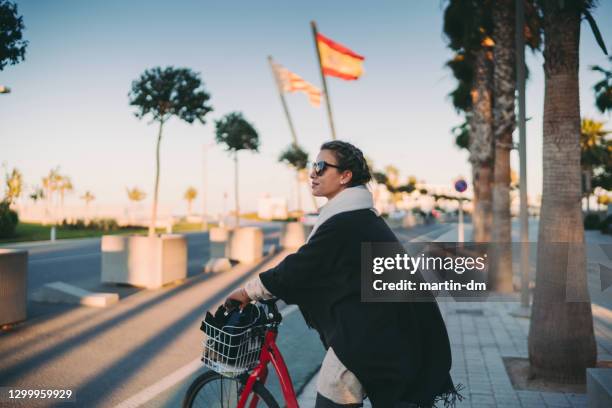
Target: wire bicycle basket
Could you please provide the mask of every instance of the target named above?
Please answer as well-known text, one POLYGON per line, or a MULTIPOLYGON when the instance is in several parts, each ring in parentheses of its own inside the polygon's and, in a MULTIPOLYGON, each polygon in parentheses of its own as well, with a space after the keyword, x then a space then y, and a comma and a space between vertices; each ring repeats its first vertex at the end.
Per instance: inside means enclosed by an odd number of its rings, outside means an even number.
POLYGON ((266 325, 264 324, 248 327, 224 326, 222 330, 214 326, 203 320, 201 329, 205 332, 206 336, 203 342, 204 349, 203 354, 201 359, 205 366, 222 375, 230 377, 234 377, 257 366, 262 345, 264 340, 266 325))

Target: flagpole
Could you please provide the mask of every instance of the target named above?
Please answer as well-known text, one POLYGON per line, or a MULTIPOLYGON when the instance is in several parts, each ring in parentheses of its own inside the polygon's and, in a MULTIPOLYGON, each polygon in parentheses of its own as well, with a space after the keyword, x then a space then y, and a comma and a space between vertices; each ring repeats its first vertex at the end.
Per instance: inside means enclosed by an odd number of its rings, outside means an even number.
POLYGON ((275 80, 283 108, 288 122, 292 137, 294 146, 298 145, 296 133, 290 114, 279 79, 276 73, 274 68, 272 56, 268 56, 268 60, 273 76, 275 80))
POLYGON ((325 97, 330 127, 331 129, 332 139, 336 141, 336 136, 332 112, 330 99, 325 77, 322 65, 320 51, 318 46, 317 35, 318 33, 315 21, 311 21, 311 25, 317 56, 325 97))
MULTIPOLYGON (((293 141, 294 146, 298 147, 297 137, 296 133, 284 94, 282 87, 277 74, 274 69, 273 60, 272 56, 268 56, 268 60, 273 76, 275 80, 281 101, 290 129, 293 141)), ((298 202, 301 201, 299 197, 300 191, 301 183, 299 179, 299 170, 296 169, 296 173, 298 177, 298 192, 297 190, 298 198, 298 202)), ((315 210, 319 210, 315 199, 313 194, 313 203, 315 210)), ((302 206, 299 203, 298 206, 302 206)), ((312 196, 312 190, 311 193, 312 196)))

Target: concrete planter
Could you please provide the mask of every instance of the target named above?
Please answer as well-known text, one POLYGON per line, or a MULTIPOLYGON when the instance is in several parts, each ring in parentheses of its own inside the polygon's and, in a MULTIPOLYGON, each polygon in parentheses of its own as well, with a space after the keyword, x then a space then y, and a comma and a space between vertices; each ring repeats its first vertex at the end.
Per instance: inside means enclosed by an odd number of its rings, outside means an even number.
POLYGON ((254 227, 244 227, 235 229, 229 231, 228 241, 225 250, 225 257, 233 261, 244 263, 253 263, 263 258, 263 247, 264 239, 263 232, 260 228, 254 227))
POLYGON ((214 227, 209 230, 209 252, 210 254, 209 259, 204 266, 204 273, 216 273, 225 271, 231 269, 232 266, 230 261, 226 256, 226 249, 229 238, 229 229, 224 227, 214 227))
POLYGON ((280 244, 283 248, 294 249, 298 248, 305 244, 308 237, 314 226, 309 226, 299 222, 291 222, 283 225, 281 232, 280 240, 280 244))
POLYGON ((142 236, 102 236, 102 272, 101 281, 105 283, 120 283, 152 289, 157 288, 174 281, 187 278, 187 243, 184 236, 175 234, 168 234, 154 237, 142 236))
POLYGON ((0 249, 0 325, 18 322, 26 319, 27 289, 28 251, 5 249, 0 249))
POLYGON ((210 258, 224 258, 226 249, 227 243, 229 239, 229 229, 224 227, 214 227, 209 230, 210 250, 210 258))

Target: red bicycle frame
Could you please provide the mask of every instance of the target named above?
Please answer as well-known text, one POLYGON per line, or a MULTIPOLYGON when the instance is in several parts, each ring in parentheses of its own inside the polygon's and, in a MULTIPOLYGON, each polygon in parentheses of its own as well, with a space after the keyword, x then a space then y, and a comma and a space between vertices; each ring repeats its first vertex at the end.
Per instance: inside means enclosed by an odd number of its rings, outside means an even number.
MULTIPOLYGON (((291 379, 287 367, 281 354, 275 342, 278 333, 276 328, 266 330, 264 341, 260 355, 259 363, 249 376, 241 394, 238 403, 237 408, 245 408, 245 405, 256 381, 258 381, 264 384, 268 374, 267 364, 271 362, 276 373, 279 379, 283 395, 287 408, 299 408, 291 379)), ((255 408, 259 399, 255 393, 251 402, 248 408, 255 408)))

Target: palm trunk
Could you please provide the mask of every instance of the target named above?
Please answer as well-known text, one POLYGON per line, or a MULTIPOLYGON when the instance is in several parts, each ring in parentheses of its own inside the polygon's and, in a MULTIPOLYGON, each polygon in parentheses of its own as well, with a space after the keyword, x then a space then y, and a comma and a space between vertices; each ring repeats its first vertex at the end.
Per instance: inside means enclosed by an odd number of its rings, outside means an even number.
POLYGON ((51 201, 51 193, 49 189, 45 189, 44 204, 44 212, 43 225, 46 225, 45 226, 49 224, 50 213, 51 201))
POLYGON ((60 211, 59 210, 60 215, 60 223, 63 222, 64 218, 64 191, 62 190, 60 190, 60 207, 59 205, 60 211))
POLYGON ((239 191, 238 184, 239 186, 238 171, 238 151, 235 151, 234 157, 235 171, 235 225, 237 229, 239 226, 239 191))
POLYGON ((159 186, 160 162, 160 147, 162 135, 163 121, 160 121, 157 143, 156 148, 156 172, 154 190, 154 195, 152 209, 152 214, 148 232, 149 237, 153 237, 155 234, 155 230, 157 215, 158 194, 159 186))
POLYGON ((565 2, 565 9, 555 0, 543 3, 545 43, 544 56, 545 92, 543 128, 543 194, 539 229, 536 282, 528 340, 531 373, 538 377, 564 382, 585 382, 586 367, 593 367, 596 362, 596 345, 594 337, 592 313, 587 284, 584 232, 581 213, 580 118, 578 76, 579 54, 580 12, 574 3, 565 2))
POLYGON ((492 210, 493 154, 494 156, 492 137, 492 120, 491 63, 487 54, 487 50, 483 48, 475 54, 474 81, 474 87, 472 91, 472 114, 470 118, 470 161, 472 165, 473 173, 474 205, 473 214, 474 242, 488 242, 491 238, 492 210))
POLYGON ((491 231, 493 214, 492 211, 492 200, 493 164, 484 162, 486 163, 472 163, 473 179, 473 188, 474 194, 472 220, 473 224, 473 242, 491 242, 491 231))
POLYGON ((493 210, 492 241, 496 243, 493 253, 493 268, 489 268, 489 289, 505 293, 513 292, 513 280, 511 241, 510 186, 511 179, 510 170, 510 153, 513 141, 512 136, 516 123, 514 111, 515 107, 515 15, 514 6, 515 0, 498 0, 493 10, 494 33, 494 91, 495 97, 493 115, 493 122, 495 149, 493 195, 493 210))

